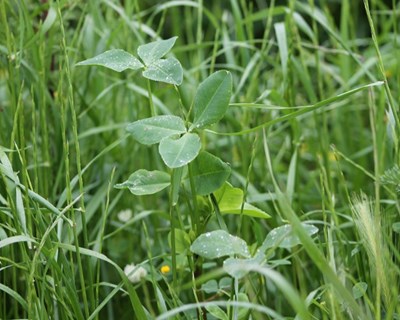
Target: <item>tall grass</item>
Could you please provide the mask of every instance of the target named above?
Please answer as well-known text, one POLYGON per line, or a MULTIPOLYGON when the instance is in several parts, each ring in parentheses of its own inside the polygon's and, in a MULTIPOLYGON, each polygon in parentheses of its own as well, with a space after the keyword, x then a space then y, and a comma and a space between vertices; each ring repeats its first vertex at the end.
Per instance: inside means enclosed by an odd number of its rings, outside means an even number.
POLYGON ((53 1, 0 1, 0 10, 0 198, 0 318, 59 319, 168 319, 214 318, 246 319, 399 319, 399 184, 399 127, 398 102, 400 95, 398 20, 399 5, 394 1, 293 1, 137 1, 86 1, 57 0, 53 1), (191 194, 190 188, 183 189, 171 220, 167 193, 138 197, 112 187, 140 168, 166 170, 155 149, 142 146, 125 134, 124 127, 130 122, 150 116, 149 94, 157 114, 187 114, 198 83, 218 69, 228 69, 234 77, 233 97, 227 116, 201 136, 209 151, 231 164, 232 172, 229 183, 244 190, 245 200, 268 212, 273 218, 266 220, 237 215, 222 216, 229 232, 244 239, 253 251, 262 244, 269 231, 289 222, 302 244, 289 250, 278 248, 267 252, 267 265, 249 267, 247 276, 236 282, 225 274, 220 260, 208 261, 183 251, 171 258, 170 224, 187 233, 190 240, 194 212, 204 221, 209 218, 206 231, 219 228, 208 200, 191 194), (147 82, 134 72, 118 73, 99 68, 77 68, 74 64, 111 48, 121 48, 135 54, 137 46, 157 39, 179 36, 172 53, 184 66, 184 81, 177 91, 167 85, 147 82), (139 283, 131 283, 122 269, 132 263, 147 270, 147 274, 139 283), (301 225, 304 220, 319 227, 317 236, 310 237, 301 225), (119 213, 129 209, 133 214, 124 220, 119 213))

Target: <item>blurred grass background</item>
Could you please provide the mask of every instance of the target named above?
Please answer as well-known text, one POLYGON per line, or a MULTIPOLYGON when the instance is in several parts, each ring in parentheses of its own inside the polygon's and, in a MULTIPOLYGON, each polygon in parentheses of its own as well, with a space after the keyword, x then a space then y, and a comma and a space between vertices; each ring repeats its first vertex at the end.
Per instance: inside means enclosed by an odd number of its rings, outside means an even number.
MULTIPOLYGON (((267 221, 244 218, 240 236, 250 244, 260 244, 270 229, 283 224, 287 218, 276 202, 276 190, 267 165, 265 143, 271 156, 273 174, 290 201, 290 206, 302 220, 310 220, 320 227, 317 244, 339 279, 350 291, 355 282, 364 281, 369 285, 366 295, 357 301, 368 317, 392 319, 397 310, 398 235, 392 225, 399 220, 397 195, 399 154, 397 113, 400 94, 399 49, 399 6, 396 1, 313 1, 245 1, 239 0, 199 1, 79 1, 1 1, 0 6, 0 140, 3 180, 0 184, 0 241, 20 234, 29 237, 0 248, 0 318, 78 318, 133 318, 129 302, 133 296, 122 292, 111 294, 121 280, 114 267, 101 258, 78 251, 80 247, 104 254, 120 266, 152 259, 151 279, 137 287, 142 305, 154 315, 162 313, 164 302, 167 309, 194 301, 191 289, 169 288, 168 277, 160 275, 159 266, 169 262, 167 193, 139 198, 111 187, 139 168, 166 170, 156 151, 138 144, 124 133, 125 124, 150 116, 146 83, 136 72, 116 73, 105 69, 74 67, 76 63, 112 48, 120 48, 135 54, 137 46, 160 38, 179 37, 172 53, 184 66, 184 81, 179 90, 184 106, 188 109, 198 84, 214 71, 227 68, 234 76, 234 93, 227 116, 211 130, 221 133, 239 132, 291 113, 298 107, 312 105, 332 97, 331 102, 316 110, 254 132, 232 135, 203 134, 202 139, 208 150, 232 165, 231 184, 246 189, 247 200, 274 216, 267 221), (362 191, 374 200, 373 211, 380 223, 379 231, 388 250, 384 255, 384 265, 370 266, 371 253, 366 250, 352 214, 352 195, 362 191), (388 84, 372 87, 342 99, 340 93, 381 80, 388 84), (118 219, 118 212, 131 209, 134 217, 127 223, 118 219), (394 299, 380 299, 384 280, 390 284, 389 293, 394 299), (18 177, 19 189, 6 175, 7 164, 18 177), (390 283, 375 268, 383 268, 394 277, 390 283), (381 176, 392 167, 383 183, 381 176), (372 37, 371 20, 377 37, 372 37), (64 218, 57 218, 56 208, 64 218)), ((289 253, 291 264, 276 268, 305 298, 316 289, 310 309, 316 319, 348 319, 343 303, 301 246, 289 253)), ((268 306, 284 316, 295 317, 285 300, 258 275, 244 281, 243 288, 255 303, 268 306)), ((159 114, 178 114, 178 94, 168 85, 153 83, 154 101, 159 114)), ((238 216, 225 216, 228 228, 234 235, 237 230, 238 216)), ((183 224, 189 225, 184 193, 181 208, 183 224)), ((274 259, 286 258, 289 252, 277 251, 274 259)), ((253 319, 263 319, 263 315, 253 312, 253 319)))

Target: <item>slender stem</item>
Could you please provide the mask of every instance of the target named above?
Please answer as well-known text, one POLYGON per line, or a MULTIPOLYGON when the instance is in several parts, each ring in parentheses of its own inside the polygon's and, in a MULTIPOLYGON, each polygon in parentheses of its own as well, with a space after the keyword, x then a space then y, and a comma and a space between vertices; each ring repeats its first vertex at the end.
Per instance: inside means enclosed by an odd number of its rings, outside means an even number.
MULTIPOLYGON (((68 87, 67 94, 67 98, 70 114, 71 112, 73 138, 75 142, 76 164, 77 174, 79 178, 79 190, 80 194, 84 194, 84 185, 82 176, 81 157, 80 146, 78 136, 78 123, 75 109, 74 92, 72 84, 72 73, 70 67, 67 49, 66 38, 61 11, 61 6, 59 1, 57 1, 58 8, 57 12, 60 23, 60 28, 62 37, 61 40, 61 46, 64 56, 65 61, 64 65, 65 69, 65 75, 68 87)), ((82 261, 83 264, 80 276, 82 283, 82 292, 86 299, 86 290, 88 291, 89 303, 92 308, 95 304, 95 296, 93 282, 93 272, 90 259, 86 258, 82 261), (88 284, 87 289, 85 283, 85 275, 83 271, 83 266, 87 271, 87 276, 86 280, 88 284)), ((88 247, 88 236, 86 218, 86 213, 84 197, 82 196, 80 200, 80 215, 82 227, 83 243, 83 247, 88 247)), ((78 259, 81 260, 79 249, 78 235, 74 227, 74 235, 78 259)), ((72 192, 70 184, 70 180, 67 183, 71 193, 71 200, 72 198, 72 192)), ((89 311, 91 309, 85 305, 85 311, 89 311)), ((66 163, 67 170, 69 170, 69 164, 66 163)), ((72 214, 74 215, 74 210, 71 210, 72 214)))
POLYGON ((198 212, 198 206, 196 190, 193 173, 192 166, 190 163, 188 166, 188 170, 190 185, 192 197, 193 206, 192 217, 192 228, 194 231, 196 236, 199 234, 200 230, 200 221, 198 212))
POLYGON ((171 228, 171 256, 172 266, 173 282, 172 282, 174 290, 176 289, 177 285, 177 272, 176 251, 176 246, 175 227, 174 206, 173 202, 174 186, 174 170, 172 170, 171 177, 171 184, 169 198, 169 209, 171 228))
POLYGON ((217 199, 216 198, 214 195, 215 194, 210 194, 211 201, 212 201, 215 212, 219 226, 222 230, 228 231, 227 225, 226 225, 225 221, 224 221, 219 208, 217 199))
MULTIPOLYGON (((186 115, 186 111, 184 105, 182 101, 182 99, 178 86, 174 85, 174 88, 178 96, 179 106, 180 104, 181 115, 185 120, 186 125, 188 128, 189 114, 188 112, 186 115)), ((190 113, 190 110, 189 111, 190 113)))
MULTIPOLYGON (((112 170, 110 178, 106 196, 106 200, 104 212, 102 219, 100 232, 98 253, 101 253, 103 249, 104 234, 106 226, 107 218, 109 213, 110 199, 110 195, 112 184, 114 177, 116 168, 115 166, 112 170)), ((95 297, 95 301, 100 301, 100 289, 98 284, 100 283, 100 274, 101 262, 99 261, 97 265, 96 276, 96 284, 95 297)), ((94 318, 98 319, 98 315, 94 318)))
POLYGON ((239 221, 237 234, 240 236, 243 222, 243 213, 247 195, 248 188, 250 180, 250 175, 252 171, 254 162, 256 156, 256 152, 258 141, 258 131, 255 136, 254 141, 252 147, 252 152, 250 162, 247 173, 246 181, 245 186, 243 192, 243 196, 240 213, 240 217, 239 221))
POLYGON ((151 83, 149 79, 147 79, 147 84, 148 94, 150 109, 151 115, 152 117, 156 116, 156 113, 153 101, 152 94, 151 83))
MULTIPOLYGON (((378 40, 376 35, 374 23, 371 14, 368 1, 364 0, 364 5, 366 13, 370 27, 372 38, 378 60, 378 68, 384 81, 384 87, 390 109, 392 112, 395 124, 394 129, 397 137, 398 135, 400 124, 400 120, 397 111, 396 105, 390 88, 388 82, 382 56, 379 47, 378 40)), ((399 157, 399 143, 398 138, 396 138, 395 150, 396 160, 399 163, 398 155, 399 157)))

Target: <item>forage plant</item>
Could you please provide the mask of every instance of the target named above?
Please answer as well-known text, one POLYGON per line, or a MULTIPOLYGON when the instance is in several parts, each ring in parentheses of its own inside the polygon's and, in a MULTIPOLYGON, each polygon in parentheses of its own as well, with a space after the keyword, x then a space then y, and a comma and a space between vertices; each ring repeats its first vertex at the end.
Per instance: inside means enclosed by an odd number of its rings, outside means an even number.
POLYGON ((284 320, 387 320, 400 319, 400 227, 399 104, 400 98, 399 3, 390 0, 336 1, 259 0, 255 1, 154 0, 48 1, 0 1, 0 199, 0 319, 69 319, 284 320))
MULTIPOLYGON (((230 165, 206 150, 206 146, 202 145, 201 132, 220 121, 227 112, 232 93, 232 77, 229 71, 219 70, 208 76, 198 87, 188 109, 181 105, 183 117, 175 115, 157 115, 152 100, 151 85, 147 87, 152 117, 137 120, 127 126, 126 131, 139 143, 148 146, 158 145, 158 153, 167 169, 163 171, 157 170, 149 170, 141 168, 132 173, 126 181, 116 184, 115 188, 128 190, 136 196, 150 195, 168 188, 169 192, 170 234, 169 232, 173 280, 173 288, 177 286, 177 271, 182 265, 191 268, 192 277, 201 275, 203 259, 214 260, 224 257, 223 269, 231 277, 235 289, 230 301, 234 303, 248 302, 247 295, 239 292, 238 282, 251 271, 259 272, 265 276, 271 278, 282 289, 290 285, 282 278, 276 279, 277 275, 271 270, 267 274, 263 268, 276 248, 289 249, 301 243, 289 224, 276 228, 269 233, 261 246, 251 253, 248 244, 242 239, 229 233, 224 218, 225 214, 245 215, 253 218, 266 219, 270 217, 267 213, 244 201, 244 191, 234 187, 227 181, 231 172, 230 165), (180 192, 190 189, 191 199, 190 225, 186 226, 181 223, 182 219, 176 217, 180 192), (217 223, 217 229, 206 232, 211 215, 217 223), (211 211, 204 214, 204 207, 211 211)), ((120 49, 107 51, 95 57, 78 63, 78 66, 98 65, 120 72, 127 70, 142 70, 142 76, 149 80, 163 82, 177 87, 183 82, 183 69, 178 60, 172 57, 162 58, 172 49, 177 37, 164 40, 160 40, 139 46, 137 52, 140 59, 120 49)), ((129 265, 124 269, 131 281, 138 282, 142 276, 146 276, 143 268, 129 265)), ((222 320, 231 317, 218 307, 210 305, 198 311, 205 316, 209 313, 215 316, 219 313, 222 320)), ((307 315, 305 306, 294 292, 288 297, 294 307, 300 314, 307 315)), ((318 228, 311 223, 303 222, 302 227, 308 236, 318 233, 318 228)), ((234 312, 246 317, 248 311, 234 308, 234 312)), ((160 271, 164 274, 169 272, 169 266, 163 266, 160 271)), ((202 299, 196 293, 196 288, 195 293, 197 302, 202 299)))

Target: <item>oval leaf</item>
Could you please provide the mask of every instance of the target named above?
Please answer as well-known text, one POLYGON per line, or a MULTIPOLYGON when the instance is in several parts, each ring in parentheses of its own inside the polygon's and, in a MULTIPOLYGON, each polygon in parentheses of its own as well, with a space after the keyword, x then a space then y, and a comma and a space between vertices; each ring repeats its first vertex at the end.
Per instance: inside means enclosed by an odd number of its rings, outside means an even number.
POLYGON ((126 129, 139 142, 143 144, 149 145, 159 143, 163 138, 168 137, 174 135, 178 135, 186 132, 185 124, 182 119, 176 116, 166 115, 158 116, 136 121, 128 125, 126 129))
POLYGON ((230 166, 217 157, 207 152, 202 151, 196 159, 193 164, 193 176, 195 184, 196 189, 196 193, 200 195, 206 195, 211 193, 218 189, 222 186, 229 176, 231 172, 230 166))
POLYGON ((199 236, 193 243, 190 248, 192 252, 198 255, 208 259, 213 259, 225 256, 238 254, 249 259, 250 255, 246 242, 242 239, 238 237, 230 235, 230 234, 223 230, 215 230, 217 231, 208 232, 199 236))
POLYGON ((173 58, 166 59, 160 59, 155 61, 150 65, 142 73, 143 76, 151 80, 172 84, 177 85, 181 85, 183 78, 183 71, 182 67, 180 63, 177 59, 173 58))
POLYGON ((219 207, 221 214, 242 214, 248 216, 260 218, 270 218, 270 215, 269 215, 260 209, 248 203, 244 203, 243 209, 242 211, 243 192, 240 188, 235 188, 227 182, 225 182, 224 185, 215 192, 215 196, 218 202, 219 207))
POLYGON ((148 171, 144 169, 140 169, 132 174, 127 181, 120 184, 117 184, 113 187, 120 189, 128 188, 133 195, 146 195, 153 194, 160 191, 164 189, 170 185, 170 177, 167 173, 159 171, 148 171))
POLYGON ((201 146, 200 139, 198 135, 193 133, 188 133, 177 139, 172 138, 174 137, 168 137, 161 140, 159 147, 159 152, 165 164, 170 168, 178 168, 183 166, 194 160, 199 153, 201 146))
MULTIPOLYGON (((293 234, 291 225, 287 224, 274 229, 270 231, 266 238, 262 247, 266 249, 274 247, 279 247, 288 249, 293 247, 299 244, 301 244, 300 240, 297 236, 293 234)), ((318 232, 318 228, 313 225, 309 224, 303 222, 302 225, 308 235, 312 235, 318 232)))
POLYGON ((213 279, 206 282, 207 283, 202 284, 201 289, 203 291, 207 293, 207 294, 214 293, 218 292, 219 288, 218 289, 218 284, 216 280, 213 279))
POLYGON ((82 61, 76 64, 77 66, 90 65, 97 65, 105 67, 113 70, 119 72, 121 72, 127 69, 137 70, 143 67, 143 64, 135 57, 129 53, 123 50, 119 49, 114 49, 105 52, 92 58, 82 61))
POLYGON ((222 70, 214 73, 211 75, 200 84, 195 96, 193 109, 194 111, 194 121, 190 128, 190 130, 203 127, 215 123, 223 117, 228 107, 232 90, 232 77, 229 71, 222 70))
POLYGON ((169 52, 170 50, 174 45, 178 37, 173 37, 168 39, 155 41, 150 43, 139 46, 137 52, 139 56, 147 66, 148 66, 165 55, 165 54, 169 52))

